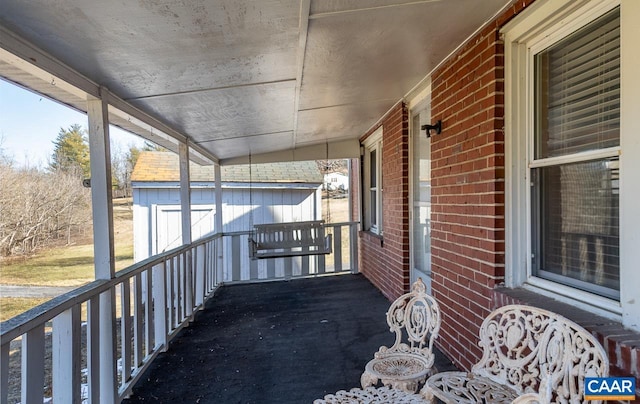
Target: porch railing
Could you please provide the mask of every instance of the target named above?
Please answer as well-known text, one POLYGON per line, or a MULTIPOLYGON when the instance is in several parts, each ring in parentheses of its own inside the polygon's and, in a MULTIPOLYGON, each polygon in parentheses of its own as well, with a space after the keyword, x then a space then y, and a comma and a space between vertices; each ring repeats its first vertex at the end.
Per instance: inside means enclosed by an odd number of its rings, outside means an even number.
POLYGON ((46 397, 52 397, 54 403, 80 403, 119 402, 129 394, 133 386, 157 355, 166 349, 170 340, 193 319, 194 312, 203 308, 206 301, 221 283, 266 281, 344 272, 357 272, 357 222, 326 224, 327 231, 333 231, 334 253, 327 256, 295 257, 252 261, 248 259, 248 232, 216 234, 150 258, 118 272, 113 279, 95 281, 49 301, 1 324, 0 335, 0 404, 19 401, 23 404, 42 404, 46 397))

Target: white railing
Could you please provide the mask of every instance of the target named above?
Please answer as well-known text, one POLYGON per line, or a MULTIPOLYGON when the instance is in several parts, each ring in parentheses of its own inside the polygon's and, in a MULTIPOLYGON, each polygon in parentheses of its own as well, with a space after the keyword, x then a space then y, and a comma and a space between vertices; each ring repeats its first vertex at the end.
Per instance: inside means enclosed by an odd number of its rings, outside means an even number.
POLYGON ((216 263, 221 236, 215 235, 148 259, 119 272, 110 280, 98 280, 58 297, 14 318, 2 323, 1 338, 0 403, 42 404, 50 396, 54 403, 105 402, 119 402, 129 393, 131 388, 158 353, 166 349, 168 341, 192 318, 194 311, 202 308, 206 299, 219 284, 216 263))
POLYGON ((0 404, 41 404, 52 398, 54 403, 89 403, 120 402, 130 393, 133 386, 157 355, 167 349, 169 341, 192 320, 196 311, 202 309, 206 301, 221 283, 251 282, 294 278, 334 273, 357 272, 357 222, 327 224, 325 230, 333 232, 334 251, 331 255, 280 258, 251 261, 248 254, 248 232, 217 234, 147 259, 117 273, 113 279, 95 281, 49 301, 1 324, 0 335, 0 404))

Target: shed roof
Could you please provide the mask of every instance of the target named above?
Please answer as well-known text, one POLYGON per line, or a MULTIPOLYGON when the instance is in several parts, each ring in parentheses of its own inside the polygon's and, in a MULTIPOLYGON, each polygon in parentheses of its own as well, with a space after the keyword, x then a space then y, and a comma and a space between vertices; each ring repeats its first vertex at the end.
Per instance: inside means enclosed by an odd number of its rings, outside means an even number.
MULTIPOLYGON (((222 181, 227 182, 296 183, 322 183, 323 177, 319 170, 315 161, 302 161, 300 162, 288 162, 257 164, 251 165, 251 171, 248 165, 229 165, 221 167, 222 181)), ((179 182, 179 157, 175 153, 148 151, 140 154, 133 171, 131 178, 132 182, 179 182)), ((205 166, 190 162, 190 173, 191 181, 200 182, 213 182, 215 178, 214 173, 214 166, 205 166)))

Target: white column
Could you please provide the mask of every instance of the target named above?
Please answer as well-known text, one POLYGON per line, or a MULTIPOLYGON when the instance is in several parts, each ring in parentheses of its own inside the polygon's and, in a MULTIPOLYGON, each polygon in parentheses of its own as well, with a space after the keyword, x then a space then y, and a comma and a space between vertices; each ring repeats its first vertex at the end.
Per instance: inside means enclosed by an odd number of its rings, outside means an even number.
MULTIPOLYGON (((214 167, 215 183, 215 202, 216 206, 215 223, 215 233, 223 233, 223 194, 221 176, 221 169, 220 164, 216 163, 214 167)), ((213 249, 213 256, 211 261, 215 266, 215 285, 219 284, 223 278, 223 238, 221 237, 214 241, 216 245, 213 249)))
POLYGON ((223 204, 221 178, 221 169, 220 165, 216 163, 214 166, 215 194, 215 202, 216 210, 214 227, 216 233, 222 233, 223 229, 223 204))
MULTIPOLYGON (((89 126, 89 138, 91 170, 92 175, 91 184, 94 238, 94 249, 95 275, 96 279, 112 279, 115 275, 113 233, 112 188, 108 112, 108 91, 104 88, 100 88, 101 99, 91 98, 87 100, 87 110, 89 126)), ((100 375, 100 399, 106 402, 116 402, 116 353, 114 333, 115 329, 114 325, 115 309, 113 288, 100 295, 99 319, 100 375)))
MULTIPOLYGON (((192 240, 191 227, 191 204, 190 183, 189 160, 189 147, 187 142, 179 144, 180 186, 181 215, 182 241, 183 245, 191 244, 192 240)), ((191 250, 185 251, 186 259, 181 259, 179 263, 180 266, 184 265, 182 273, 185 278, 184 280, 185 287, 183 291, 184 295, 184 300, 179 295, 177 299, 182 299, 185 305, 185 316, 190 317, 193 311, 193 287, 192 264, 192 255, 191 250)))
POLYGON ((87 109, 89 129, 90 162, 91 168, 91 189, 93 216, 95 274, 96 279, 110 279, 114 277, 115 270, 114 261, 113 232, 112 187, 108 117, 107 104, 104 96, 102 100, 93 98, 87 101, 87 109))
POLYGON ((188 143, 180 143, 179 146, 180 184, 181 217, 182 231, 182 242, 184 245, 192 243, 191 228, 191 206, 190 181, 189 162, 188 143))

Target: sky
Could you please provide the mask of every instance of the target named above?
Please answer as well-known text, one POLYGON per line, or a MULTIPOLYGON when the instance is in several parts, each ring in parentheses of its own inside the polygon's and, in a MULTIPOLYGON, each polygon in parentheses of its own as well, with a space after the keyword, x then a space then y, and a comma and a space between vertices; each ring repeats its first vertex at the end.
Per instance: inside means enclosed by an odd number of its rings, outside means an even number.
MULTIPOLYGON (((78 124, 86 129, 88 125, 87 115, 78 112, 64 105, 0 79, 0 147, 4 154, 11 156, 16 166, 23 167, 28 166, 46 168, 54 147, 53 142, 62 128, 67 129, 74 124, 78 124)), ((115 127, 111 126, 110 131, 112 142, 112 147, 118 147, 125 151, 131 144, 141 147, 144 143, 141 138, 115 127)))

